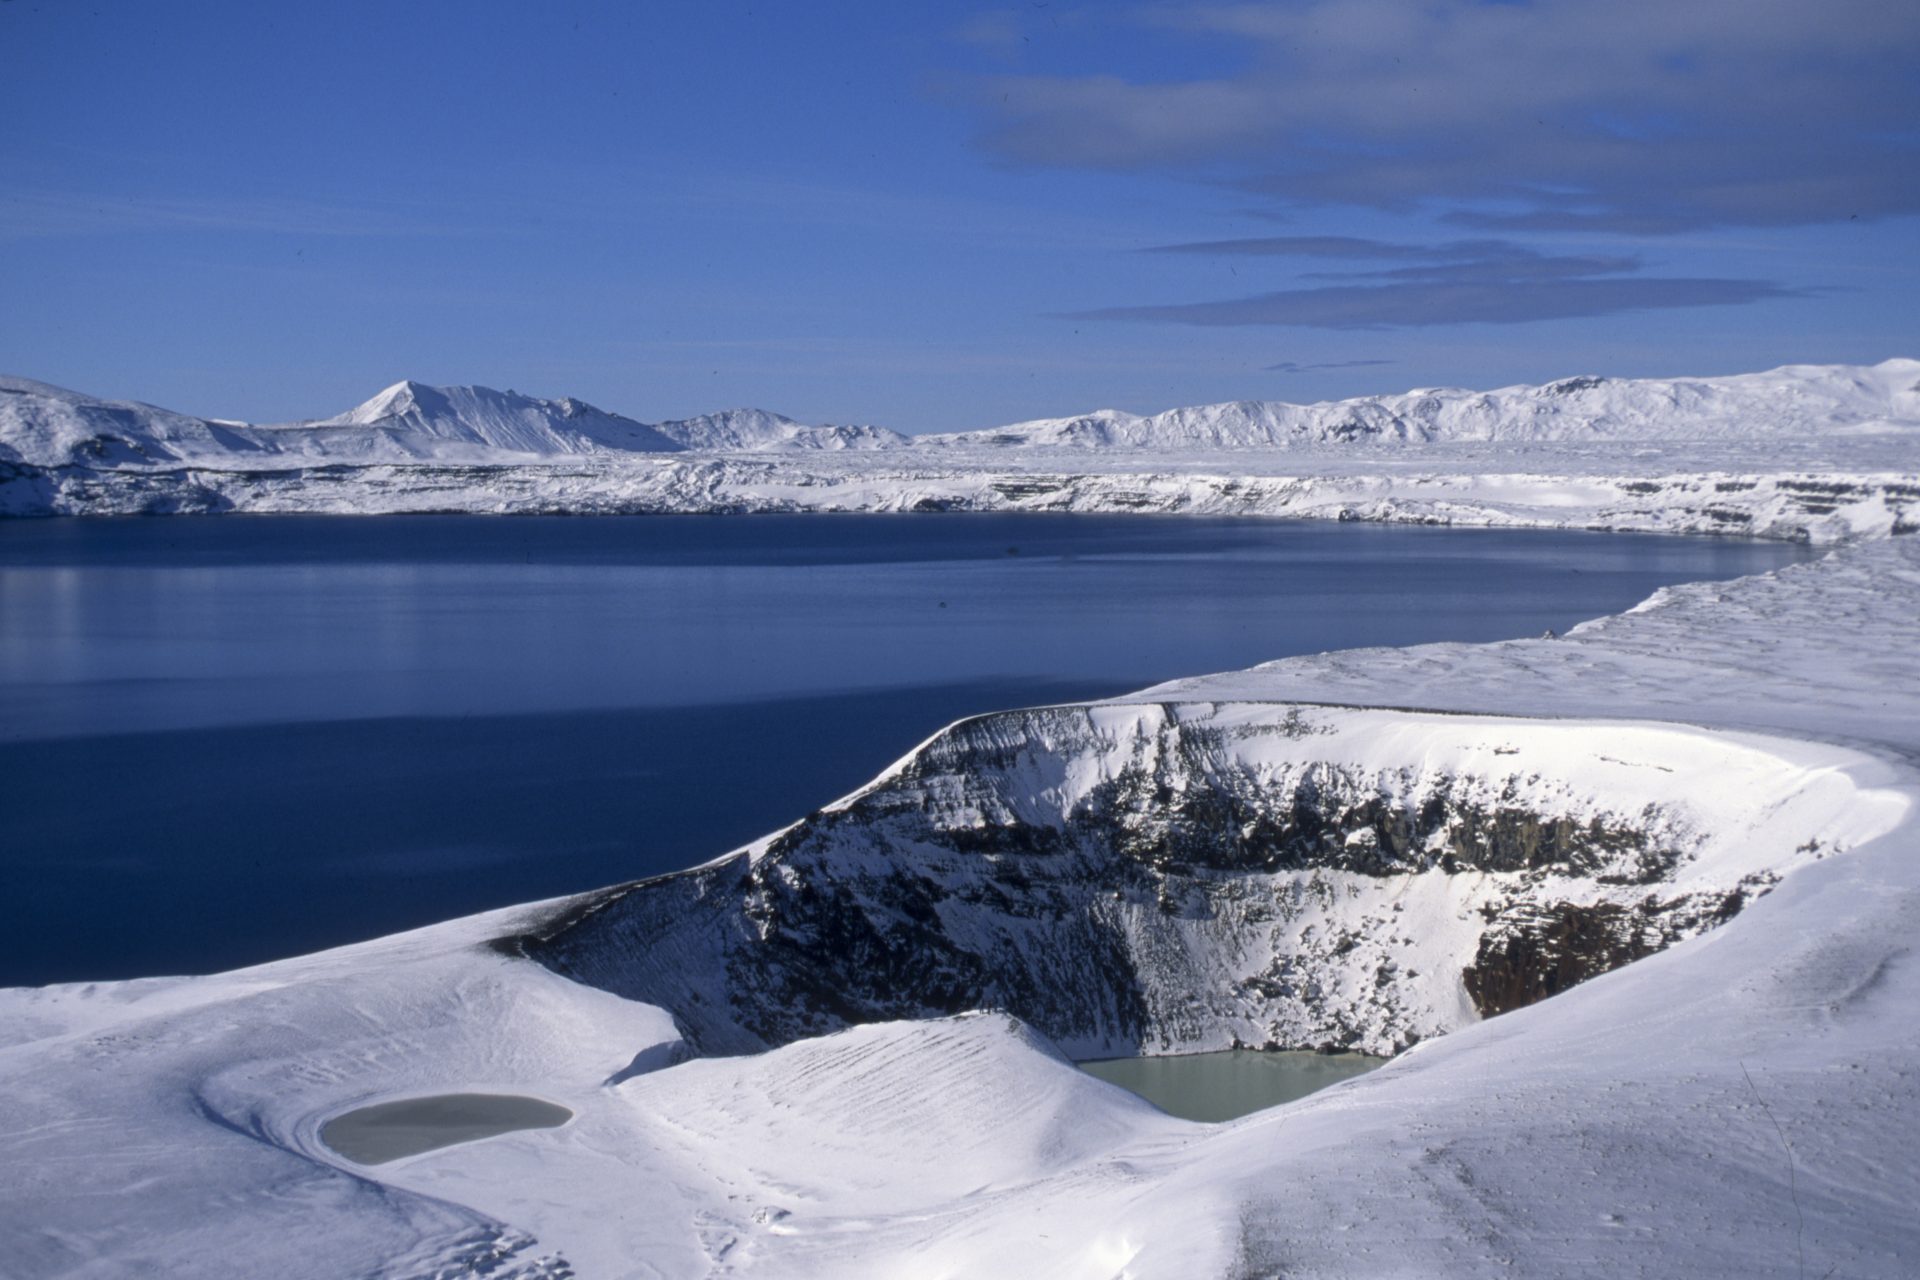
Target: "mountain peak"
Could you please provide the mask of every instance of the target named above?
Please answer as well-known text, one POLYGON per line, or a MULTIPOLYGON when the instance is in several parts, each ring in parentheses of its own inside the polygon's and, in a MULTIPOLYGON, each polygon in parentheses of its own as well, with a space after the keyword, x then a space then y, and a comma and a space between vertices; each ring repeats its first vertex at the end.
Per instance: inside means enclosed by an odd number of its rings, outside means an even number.
POLYGON ((423 402, 444 401, 437 389, 408 378, 389 386, 351 410, 325 422, 330 425, 368 425, 386 419, 398 417, 424 408, 423 402))
POLYGON ((447 448, 478 448, 503 452, 545 455, 614 452, 673 452, 679 447, 646 425, 602 411, 576 398, 550 400, 478 385, 435 386, 409 379, 393 384, 343 415, 302 425, 317 429, 368 428, 388 436, 395 447, 415 456, 439 455, 447 448))

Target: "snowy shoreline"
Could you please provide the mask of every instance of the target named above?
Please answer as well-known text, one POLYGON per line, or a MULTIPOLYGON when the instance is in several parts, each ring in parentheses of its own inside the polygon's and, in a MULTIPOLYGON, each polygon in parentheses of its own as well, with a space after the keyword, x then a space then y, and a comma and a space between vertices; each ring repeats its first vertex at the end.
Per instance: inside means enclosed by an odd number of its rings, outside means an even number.
MULTIPOLYGON (((1802 1251, 1812 1273, 1903 1276, 1920 1248, 1912 1145, 1920 1135, 1920 973, 1907 961, 1920 919, 1920 538, 1872 538, 1766 576, 1676 587, 1554 640, 1343 651, 1169 684, 1110 702, 977 718, 938 735, 855 795, 706 867, 645 883, 690 894, 650 936, 605 909, 635 890, 516 908, 231 974, 0 992, 0 1128, 10 1153, 0 1229, 22 1274, 434 1275, 485 1265, 501 1276, 658 1274, 889 1275, 912 1263, 962 1274, 1227 1275, 1252 1266, 1345 1275, 1358 1255, 1418 1275, 1618 1273, 1648 1263, 1669 1274, 1752 1275, 1802 1251), (1657 863, 1721 893, 1716 857, 1773 878, 1726 921, 1554 996, 1481 1021, 1441 967, 1470 955, 1484 893, 1575 886, 1566 868, 1399 866, 1429 846, 1379 841, 1351 871, 1356 921, 1382 920, 1317 972, 1335 983, 1298 1015, 1438 1032, 1379 1071, 1285 1108, 1216 1127, 1173 1120, 1074 1070, 1043 1035, 1003 1013, 867 1023, 831 1035, 831 1003, 751 1057, 688 1057, 687 1032, 742 1017, 701 938, 793 965, 828 901, 843 901, 879 932, 928 925, 925 904, 873 888, 892 873, 985 875, 974 908, 1011 929, 1051 897, 1028 845, 1096 790, 1111 800, 1075 839, 1144 835, 1139 864, 1158 886, 1123 914, 1162 941, 1140 954, 1167 975, 1165 944, 1224 972, 1262 968, 1275 927, 1191 898, 1194 885, 1228 885, 1242 905, 1262 898, 1238 872, 1156 864, 1172 833, 1135 826, 1133 796, 1275 796, 1280 780, 1336 765, 1366 795, 1443 786, 1458 825, 1509 791, 1557 831, 1640 823, 1673 838, 1590 846, 1643 868, 1581 881, 1632 905, 1657 863), (401 1095, 530 1092, 573 1110, 571 1123, 394 1161, 373 1181, 319 1144, 318 1126, 344 1110, 401 1095), (597 986, 572 980, 498 940, 556 937, 597 986), (753 874, 747 912, 716 935, 697 926, 753 874), (1371 981, 1404 938, 1423 956, 1379 989, 1371 981), (986 822, 1008 840, 937 849, 986 822), (680 1014, 605 989, 641 982, 680 1014), (1192 945, 1225 923, 1224 945, 1192 945)), ((1155 1022, 1184 1046, 1254 1040, 1243 985, 1157 995, 1155 1022)), ((950 938, 984 937, 934 902, 950 938)))
POLYGON ((548 465, 486 468, 378 467, 316 473, 216 473, 205 471, 123 473, 124 485, 97 471, 63 484, 39 510, 14 502, 15 512, 54 516, 281 514, 357 516, 404 514, 588 515, 930 513, 1007 513, 1201 515, 1485 528, 1525 528, 1734 536, 1830 545, 1858 538, 1920 531, 1920 470, 1700 471, 1649 469, 1618 474, 1417 471, 1401 475, 1305 471, 1276 475, 1151 471, 1080 472, 956 470, 935 474, 856 469, 829 473, 718 461, 641 470, 619 467, 573 471, 548 465))

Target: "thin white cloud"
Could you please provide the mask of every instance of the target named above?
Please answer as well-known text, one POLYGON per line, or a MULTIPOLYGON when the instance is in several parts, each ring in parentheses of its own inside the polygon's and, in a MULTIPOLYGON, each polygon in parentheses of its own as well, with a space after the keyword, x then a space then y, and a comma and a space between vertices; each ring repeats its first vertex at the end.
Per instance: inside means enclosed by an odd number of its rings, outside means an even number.
POLYGON ((1394 365, 1397 361, 1387 359, 1370 358, 1335 361, 1303 363, 1291 361, 1283 361, 1263 366, 1264 371, 1291 374, 1394 365))
POLYGON ((87 194, 57 191, 10 190, 0 194, 0 238, 16 239, 159 230, 241 232, 319 236, 393 236, 452 233, 459 230, 427 220, 418 210, 399 205, 337 203, 279 198, 170 197, 141 194, 87 194))

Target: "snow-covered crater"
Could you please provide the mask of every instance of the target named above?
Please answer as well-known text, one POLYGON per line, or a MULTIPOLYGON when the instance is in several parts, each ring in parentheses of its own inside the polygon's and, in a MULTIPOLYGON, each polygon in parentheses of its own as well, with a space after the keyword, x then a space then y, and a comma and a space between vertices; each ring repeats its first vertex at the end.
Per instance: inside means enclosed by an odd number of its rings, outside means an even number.
MULTIPOLYGON (((1763 1275, 1785 1270, 1905 1280, 1916 1252, 1920 890, 1919 538, 1866 542, 1767 576, 1678 588, 1558 639, 1346 651, 1180 682, 1111 703, 965 721, 844 801, 710 866, 607 894, 517 908, 231 974, 0 992, 0 1231, 8 1273, 26 1276, 663 1276, 1132 1275, 1763 1275), (871 941, 922 928, 949 971, 1075 984, 1063 938, 1105 938, 1119 975, 1139 974, 1151 1032, 1211 1044, 1317 1018, 1412 1027, 1425 1010, 1458 1026, 1358 1080, 1226 1125, 1187 1124, 1075 1069, 1032 1029, 1002 1015, 871 1023, 821 1037, 810 1029, 884 1013, 858 976, 789 1026, 767 1022, 759 982, 776 962, 820 991, 815 929, 843 923, 871 941), (1473 964, 1501 918, 1544 943, 1582 936, 1533 930, 1541 909, 1719 901, 1738 890, 1744 905, 1726 925, 1513 1012, 1481 1021, 1464 980, 1424 1007, 1428 970, 1473 964), (565 1106, 573 1120, 366 1168, 348 1167, 318 1136, 328 1118, 395 1099, 461 1092, 528 1094, 565 1106), (1242 988, 1311 925, 1349 930, 1354 973, 1303 997, 1320 959, 1285 977, 1295 997, 1242 988), (767 1053, 679 1062, 683 1033, 746 1044, 809 1035, 767 1053), (1251 808, 1279 816, 1301 794, 1317 826, 1258 838, 1251 808), (521 958, 523 950, 667 1003, 630 1001, 521 958), (1401 966, 1398 1009, 1364 993, 1381 956, 1401 966), (1075 877, 1104 865, 1122 896, 1104 898, 1075 877), (1168 820, 1139 807, 1165 787, 1168 820)), ((898 968, 901 1005, 961 1000, 898 968)))
POLYGON ((1182 1052, 1240 1046, 1394 1051, 1544 998, 1725 922, 1795 866, 1846 849, 1894 825, 1906 801, 1856 784, 1849 770, 1866 760, 1836 748, 1648 723, 1576 723, 1259 703, 1151 703, 1038 709, 965 720, 928 742, 868 788, 733 856, 693 870, 584 897, 503 946, 580 981, 670 1010, 688 1041, 706 1053, 750 1052, 862 1023, 994 1009, 1012 1012, 1076 1056, 1182 1052))

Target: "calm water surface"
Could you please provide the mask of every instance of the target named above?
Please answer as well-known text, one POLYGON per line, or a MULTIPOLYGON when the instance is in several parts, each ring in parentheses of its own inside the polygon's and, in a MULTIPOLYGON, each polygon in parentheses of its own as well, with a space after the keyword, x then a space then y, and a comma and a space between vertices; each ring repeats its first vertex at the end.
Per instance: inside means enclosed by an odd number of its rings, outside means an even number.
POLYGON ((1221 1122, 1294 1101, 1383 1065, 1386 1059, 1357 1054, 1231 1050, 1196 1054, 1087 1061, 1079 1064, 1084 1071, 1139 1095, 1170 1115, 1197 1121, 1221 1122))
POLYGON ((359 1164, 376 1165, 449 1146, 528 1129, 560 1127, 574 1115, 566 1107, 523 1095, 461 1093, 428 1096, 376 1104, 345 1113, 322 1124, 318 1135, 327 1146, 359 1164))
POLYGON ((805 516, 704 518, 244 517, 0 522, 0 984, 216 970, 688 865, 784 824, 859 784, 944 723, 972 712, 1121 693, 1165 679, 1337 647, 1526 636, 1627 607, 1664 583, 1756 573, 1808 554, 1790 546, 1713 540, 1148 517, 1043 516, 805 516))

